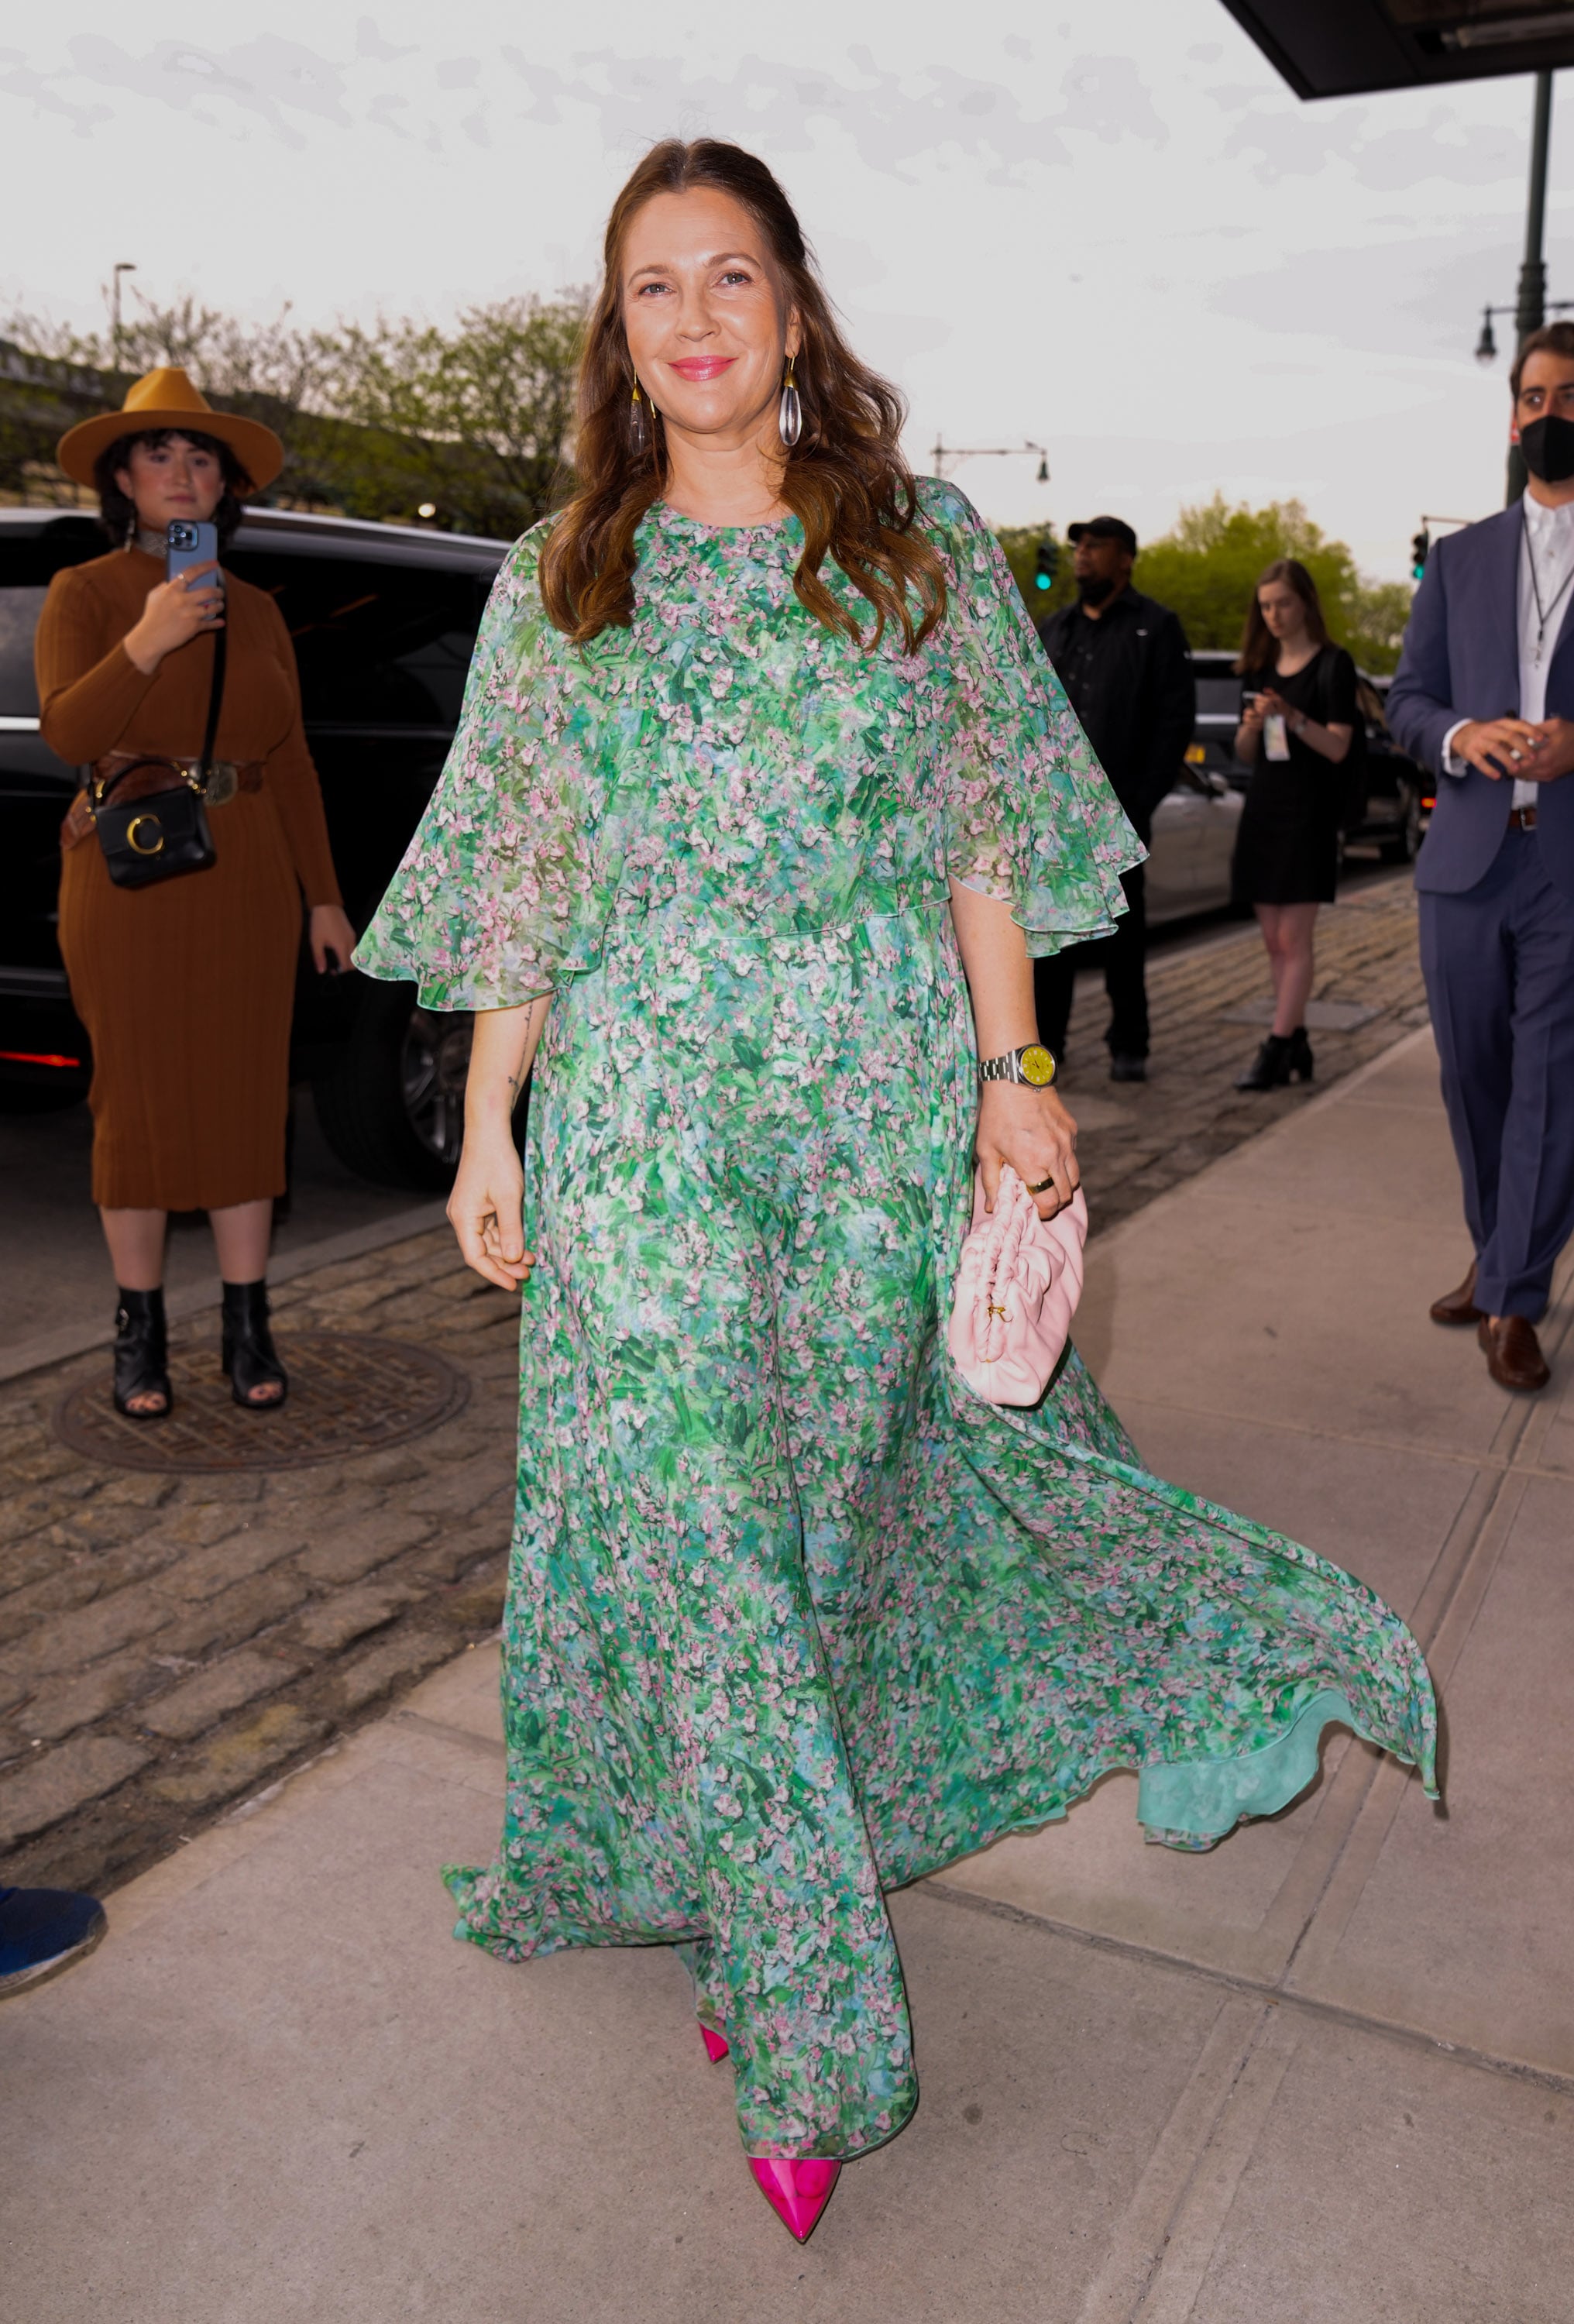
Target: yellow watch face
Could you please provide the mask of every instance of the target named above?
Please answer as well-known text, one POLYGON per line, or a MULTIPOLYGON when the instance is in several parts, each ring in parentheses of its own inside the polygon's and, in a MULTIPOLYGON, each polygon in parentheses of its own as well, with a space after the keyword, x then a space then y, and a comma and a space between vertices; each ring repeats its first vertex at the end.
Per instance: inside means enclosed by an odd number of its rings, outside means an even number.
POLYGON ((1023 1080, 1033 1086, 1042 1088, 1049 1086, 1054 1081, 1056 1070, 1054 1058, 1050 1051, 1042 1045, 1035 1044, 1024 1047, 1019 1056, 1019 1070, 1023 1080))

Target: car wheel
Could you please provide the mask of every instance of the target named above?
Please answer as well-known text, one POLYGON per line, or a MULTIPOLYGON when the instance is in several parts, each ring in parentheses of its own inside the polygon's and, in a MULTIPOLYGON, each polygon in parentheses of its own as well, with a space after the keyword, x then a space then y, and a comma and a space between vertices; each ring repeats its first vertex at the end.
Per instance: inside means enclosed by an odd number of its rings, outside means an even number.
POLYGON ((1395 833, 1384 844, 1380 851, 1384 861, 1397 863, 1413 862, 1418 855, 1423 836, 1420 793, 1407 784, 1403 790, 1403 815, 1395 833))
POLYGON ((472 1017, 466 1013, 443 1014, 420 1008, 414 986, 367 982, 350 1038, 332 1066, 313 1080, 313 1095, 324 1136, 344 1166, 373 1182, 441 1192, 452 1183, 461 1149, 465 1092, 472 1038, 472 1017))

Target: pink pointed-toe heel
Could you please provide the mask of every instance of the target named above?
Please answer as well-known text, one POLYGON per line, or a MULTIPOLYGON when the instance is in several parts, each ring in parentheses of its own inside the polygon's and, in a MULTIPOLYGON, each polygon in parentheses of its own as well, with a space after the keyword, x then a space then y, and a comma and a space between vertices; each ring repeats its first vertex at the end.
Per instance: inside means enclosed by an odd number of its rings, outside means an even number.
POLYGON ((750 2167, 760 2190, 790 2232, 799 2243, 806 2242, 832 2195, 841 2167, 839 2161, 824 2159, 750 2158, 750 2167))
POLYGON ((719 2034, 702 2024, 699 2028, 709 2061, 714 2065, 729 2056, 729 2045, 725 2039, 719 2034))

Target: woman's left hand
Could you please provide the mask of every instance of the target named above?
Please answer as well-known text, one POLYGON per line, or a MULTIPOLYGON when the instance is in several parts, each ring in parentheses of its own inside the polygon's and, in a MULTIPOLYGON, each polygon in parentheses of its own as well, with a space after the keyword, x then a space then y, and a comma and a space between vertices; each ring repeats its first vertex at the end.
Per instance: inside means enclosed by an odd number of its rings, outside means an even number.
POLYGON ((1076 1122, 1054 1090, 1036 1090, 1022 1084, 987 1082, 980 1084, 975 1148, 987 1202, 992 1210, 999 1188, 1001 1165, 1008 1162, 1029 1189, 1048 1178, 1054 1181, 1034 1198, 1040 1216, 1048 1220, 1069 1203, 1081 1180, 1075 1150, 1076 1122))
POLYGON ((319 974, 333 970, 340 973, 348 971, 356 938, 354 929, 342 908, 336 905, 318 905, 309 909, 308 939, 315 966, 319 974))

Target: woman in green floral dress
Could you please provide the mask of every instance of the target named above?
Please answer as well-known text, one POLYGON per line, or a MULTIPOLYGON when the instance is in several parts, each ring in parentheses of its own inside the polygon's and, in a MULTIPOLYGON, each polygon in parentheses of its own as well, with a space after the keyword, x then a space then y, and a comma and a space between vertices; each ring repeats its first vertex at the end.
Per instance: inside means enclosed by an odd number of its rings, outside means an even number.
POLYGON ((1432 1773, 1434 1713, 1425 1665, 1404 1625, 1367 1588, 1304 1549, 1151 1477, 1074 1352, 1031 1411, 981 1402, 951 1365, 943 1330, 978 1163, 990 1193, 1008 1160, 1051 1214, 1075 1187, 1074 1125, 1053 1092, 977 1074, 1035 1041, 1031 959, 1110 929, 1136 842, 1042 654, 997 545, 961 493, 901 466, 897 401, 841 341, 784 194, 758 161, 713 143, 657 147, 619 198, 584 366, 576 499, 517 544, 492 594, 447 771, 356 959, 373 975, 417 981, 425 1006, 476 1012, 465 1152, 450 1211, 468 1261, 494 1284, 524 1285, 518 1513, 504 1635, 507 1817, 496 1862, 450 1875, 465 1936, 511 1960, 569 1945, 672 1943, 686 1958, 713 2054, 730 2048, 744 2146, 787 2225, 805 2234, 842 2160, 891 2137, 917 2098, 908 2015, 883 1895, 1008 1832, 1058 1817, 1109 1767, 1141 1769, 1137 1813, 1150 1838, 1200 1849, 1302 1789, 1332 1720, 1432 1773), (534 1063, 523 1174, 508 1134, 511 1103, 534 1063))

